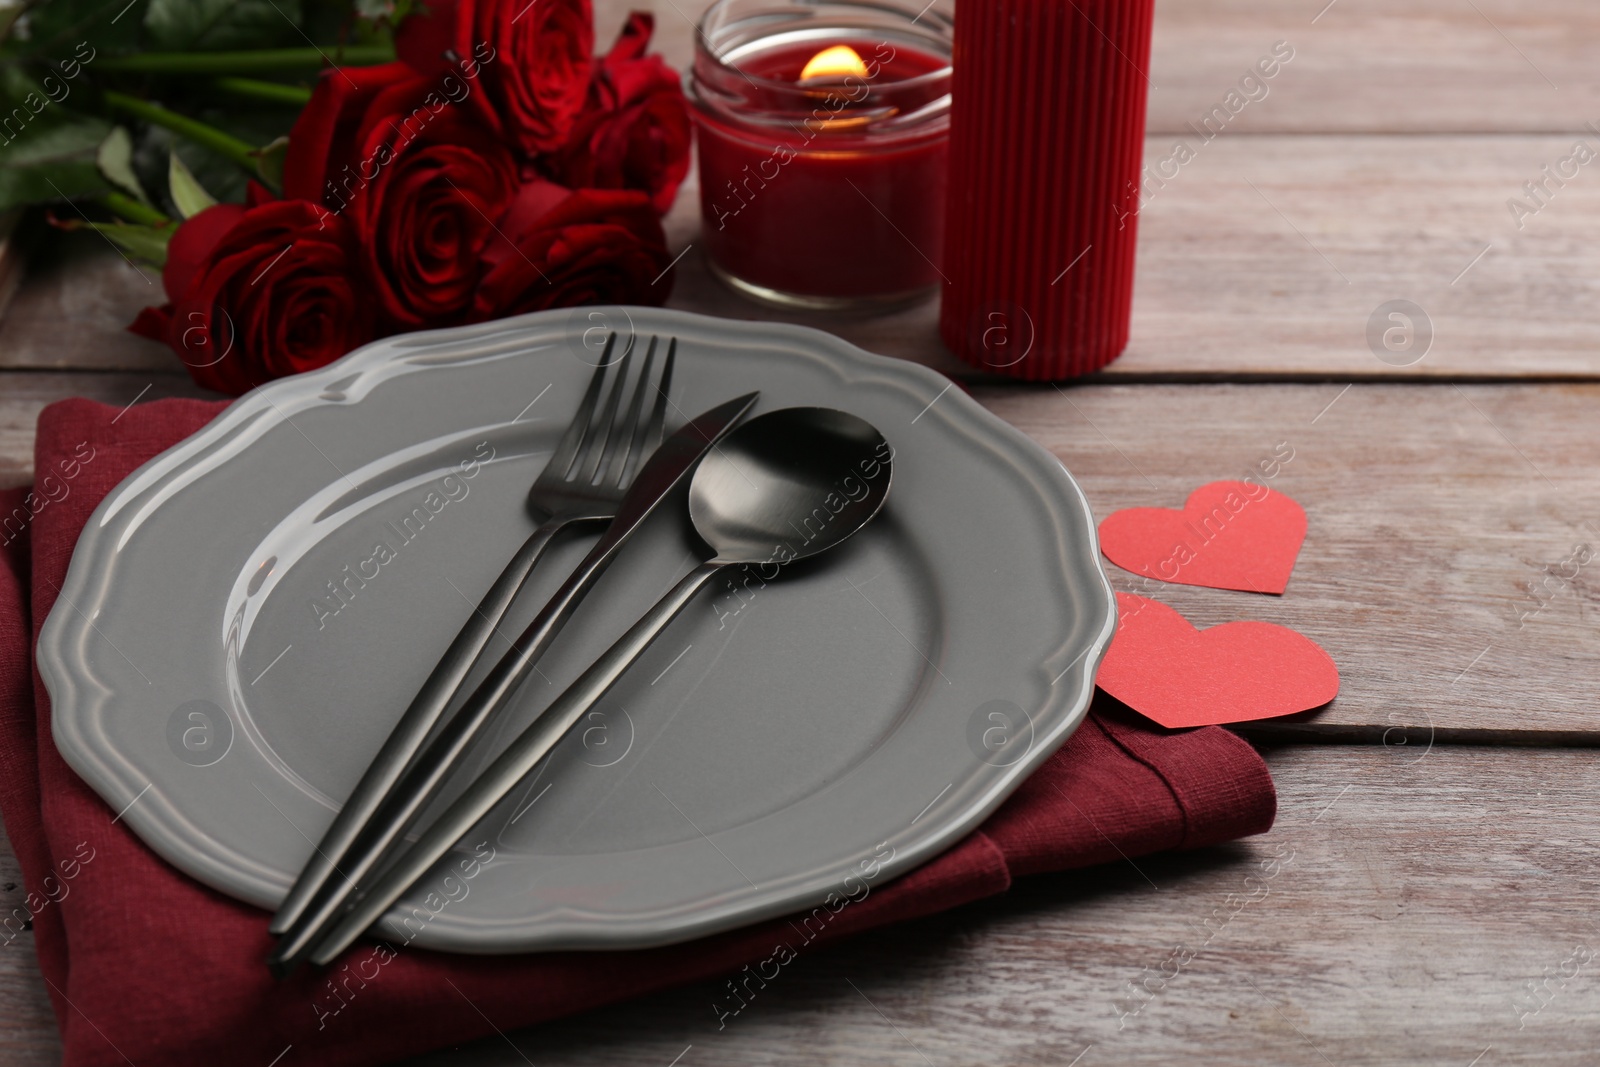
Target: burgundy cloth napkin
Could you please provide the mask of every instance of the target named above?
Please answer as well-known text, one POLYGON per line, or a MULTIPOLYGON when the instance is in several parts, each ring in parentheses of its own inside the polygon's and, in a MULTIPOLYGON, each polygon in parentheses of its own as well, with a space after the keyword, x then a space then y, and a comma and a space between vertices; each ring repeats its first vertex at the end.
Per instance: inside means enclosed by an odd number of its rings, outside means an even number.
MULTIPOLYGON (((268 1064, 290 1047, 284 1066, 373 1064, 721 974, 809 945, 800 927, 782 919, 672 947, 626 952, 469 956, 402 948, 391 959, 366 942, 328 972, 304 969, 288 981, 273 981, 262 961, 270 946, 266 913, 200 885, 157 858, 64 762, 51 741, 49 701, 30 656, 40 625, 55 603, 76 538, 97 502, 138 465, 206 424, 224 405, 190 400, 159 401, 122 411, 81 399, 47 407, 40 419, 35 464, 38 492, 0 492, 0 813, 24 873, 39 961, 63 1033, 66 1065, 268 1064), (22 533, 2 522, 18 508, 31 516, 22 533), (61 463, 82 457, 94 453, 65 480, 61 463)), ((1266 766, 1247 744, 1217 727, 1170 733, 1110 706, 1098 706, 1082 727, 983 826, 937 859, 804 927, 820 942, 934 913, 1005 891, 1015 876, 1087 866, 1172 848, 1193 848, 1268 830, 1277 800, 1266 766)), ((15 939, 20 922, 0 929, 0 940, 15 939)), ((708 1002, 706 1023, 716 1025, 719 1010, 708 1002)))

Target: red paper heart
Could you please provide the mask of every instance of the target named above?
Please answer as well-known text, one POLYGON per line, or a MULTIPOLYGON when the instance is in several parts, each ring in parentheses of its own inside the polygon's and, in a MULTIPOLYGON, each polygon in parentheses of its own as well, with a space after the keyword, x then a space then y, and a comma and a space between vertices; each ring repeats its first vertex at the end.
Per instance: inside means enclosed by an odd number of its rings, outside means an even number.
POLYGON ((1176 728, 1247 721, 1293 714, 1325 705, 1337 695, 1340 681, 1336 665, 1319 645, 1288 627, 1256 621, 1238 621, 1198 631, 1178 611, 1153 600, 1118 592, 1118 627, 1097 676, 1097 685, 1108 694, 1165 727, 1176 728))
POLYGON ((1202 486, 1191 493, 1182 509, 1135 508, 1116 511, 1099 524, 1101 549, 1112 562, 1130 571, 1168 582, 1206 587, 1283 594, 1308 528, 1305 512, 1293 499, 1259 484, 1235 481, 1218 481, 1202 486))

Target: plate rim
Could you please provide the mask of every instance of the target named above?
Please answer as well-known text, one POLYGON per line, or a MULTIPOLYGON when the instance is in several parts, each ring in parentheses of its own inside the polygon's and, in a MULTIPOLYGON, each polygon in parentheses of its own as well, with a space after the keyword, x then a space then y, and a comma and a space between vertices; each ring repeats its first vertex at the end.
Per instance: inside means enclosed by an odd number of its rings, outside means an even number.
MULTIPOLYGON (((152 488, 143 484, 166 466, 168 476, 212 454, 216 446, 269 411, 281 411, 274 398, 316 396, 354 373, 405 358, 408 352, 544 327, 573 312, 559 309, 478 324, 396 335, 372 342, 323 367, 260 385, 229 404, 204 426, 134 469, 101 500, 83 527, 52 609, 41 627, 35 658, 52 705, 52 738, 65 761, 109 804, 117 808, 137 798, 122 814, 141 841, 179 870, 235 898, 267 908, 287 890, 279 874, 190 823, 179 806, 151 783, 140 790, 123 768, 136 770, 103 739, 88 734, 114 696, 87 663, 74 662, 70 648, 93 628, 90 620, 114 577, 106 542, 114 540, 119 520, 107 517, 152 488)), ((871 353, 826 331, 796 324, 722 318, 674 309, 627 307, 628 315, 680 321, 692 333, 755 330, 801 350, 821 351, 839 374, 863 370, 921 382, 939 395, 957 394, 940 417, 958 412, 971 429, 1009 445, 1002 453, 1025 479, 1027 467, 1065 493, 1074 517, 1052 502, 1049 511, 1080 522, 1059 537, 1067 555, 1085 554, 1097 583, 1099 628, 1049 689, 1067 683, 1041 710, 1056 717, 1052 728, 956 812, 936 812, 915 840, 882 865, 881 882, 925 864, 974 830, 1076 731, 1088 714, 1095 674, 1116 629, 1116 601, 1100 555, 1097 526, 1086 495, 1059 459, 1020 430, 981 405, 953 380, 929 366, 871 353)), ((558 907, 524 920, 525 936, 508 935, 496 922, 495 945, 462 941, 484 920, 442 913, 414 943, 464 953, 641 948, 684 941, 797 911, 821 901, 815 888, 804 886, 749 895, 665 921, 658 913, 587 920, 558 907)), ((1059 653, 1070 652, 1069 636, 1059 653)))

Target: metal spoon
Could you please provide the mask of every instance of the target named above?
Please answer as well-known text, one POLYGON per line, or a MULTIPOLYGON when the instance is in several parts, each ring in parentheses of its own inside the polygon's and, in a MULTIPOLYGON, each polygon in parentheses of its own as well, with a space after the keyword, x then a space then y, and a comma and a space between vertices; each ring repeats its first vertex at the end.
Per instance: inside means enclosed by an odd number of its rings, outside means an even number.
POLYGON ((729 567, 774 566, 814 556, 847 540, 879 512, 889 489, 893 450, 875 428, 857 416, 826 408, 788 408, 762 415, 736 429, 702 460, 690 483, 689 510, 695 529, 715 554, 690 572, 542 713, 351 907, 309 955, 317 964, 329 963, 369 928, 538 764, 607 691, 705 584, 729 567))

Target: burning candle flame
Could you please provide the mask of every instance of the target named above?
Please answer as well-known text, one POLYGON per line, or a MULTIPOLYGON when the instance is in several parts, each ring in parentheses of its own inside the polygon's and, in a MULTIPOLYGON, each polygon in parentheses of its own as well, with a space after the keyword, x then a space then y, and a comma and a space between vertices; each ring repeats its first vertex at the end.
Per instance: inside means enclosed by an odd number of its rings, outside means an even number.
POLYGON ((833 81, 853 76, 865 79, 869 76, 866 65, 856 51, 846 45, 837 45, 825 49, 811 58, 801 72, 800 81, 824 80, 833 81))

